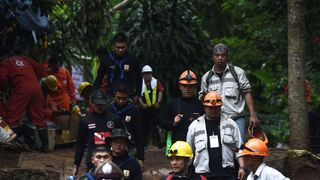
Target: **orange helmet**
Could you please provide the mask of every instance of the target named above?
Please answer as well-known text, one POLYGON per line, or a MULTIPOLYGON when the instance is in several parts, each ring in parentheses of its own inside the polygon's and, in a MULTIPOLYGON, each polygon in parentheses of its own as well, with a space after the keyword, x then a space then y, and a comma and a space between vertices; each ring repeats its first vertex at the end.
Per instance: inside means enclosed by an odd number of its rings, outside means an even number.
POLYGON ((189 85, 196 84, 198 83, 197 78, 195 74, 195 73, 190 70, 185 70, 180 76, 179 80, 179 84, 184 84, 189 85))
POLYGON ((204 98, 203 103, 204 106, 222 106, 222 102, 221 97, 218 93, 214 91, 210 91, 204 98))
POLYGON ((266 145, 268 143, 268 139, 263 129, 259 126, 255 127, 256 126, 249 126, 248 129, 249 138, 254 138, 262 140, 266 145))
POLYGON ((265 144, 262 140, 255 138, 251 138, 253 139, 249 139, 246 143, 241 146, 239 153, 242 157, 244 155, 261 156, 269 156, 268 149, 266 143, 265 144))

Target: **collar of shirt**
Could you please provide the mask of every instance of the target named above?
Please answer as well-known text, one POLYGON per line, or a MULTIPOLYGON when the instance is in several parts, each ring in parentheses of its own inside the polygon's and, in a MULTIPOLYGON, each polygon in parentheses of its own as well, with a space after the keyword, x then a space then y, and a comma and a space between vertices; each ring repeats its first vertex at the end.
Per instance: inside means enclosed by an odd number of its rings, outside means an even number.
POLYGON ((255 176, 259 177, 262 171, 266 165, 265 163, 261 163, 259 167, 257 169, 254 175, 255 176))
MULTIPOLYGON (((229 64, 227 63, 224 71, 222 72, 227 72, 225 71, 229 70, 229 64)), ((212 72, 216 74, 216 73, 214 69, 215 65, 214 64, 211 70, 212 72)))

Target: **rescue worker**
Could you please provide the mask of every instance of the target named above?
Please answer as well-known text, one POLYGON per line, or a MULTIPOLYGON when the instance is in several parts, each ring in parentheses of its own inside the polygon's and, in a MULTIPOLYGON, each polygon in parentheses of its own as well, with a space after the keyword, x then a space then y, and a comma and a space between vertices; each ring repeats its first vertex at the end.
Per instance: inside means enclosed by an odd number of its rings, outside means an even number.
POLYGON ((86 161, 87 171, 94 167, 91 161, 92 154, 92 150, 96 147, 94 146, 105 145, 105 138, 109 136, 112 129, 118 127, 120 121, 119 116, 110 112, 106 110, 106 95, 104 91, 100 90, 95 90, 91 96, 90 100, 93 106, 94 111, 81 116, 80 119, 78 131, 77 141, 74 160, 73 172, 73 176, 76 176, 86 147, 87 147, 87 152, 86 161))
POLYGON ((266 143, 264 142, 260 139, 256 138, 251 138, 253 139, 249 139, 246 143, 241 146, 239 153, 243 160, 243 164, 245 168, 250 170, 250 174, 248 175, 247 180, 289 180, 289 178, 287 178, 281 173, 275 169, 266 165, 263 160, 264 160, 264 157, 269 156, 268 149, 266 143))
POLYGON ((119 167, 112 162, 106 161, 97 168, 94 174, 94 176, 95 180, 122 180, 124 176, 123 177, 123 172, 121 171, 119 167))
POLYGON ((132 143, 133 144, 129 144, 129 148, 128 150, 130 155, 137 157, 140 166, 143 171, 144 159, 144 146, 142 134, 143 130, 141 120, 141 116, 140 112, 138 108, 134 106, 134 104, 129 101, 129 90, 127 85, 123 83, 121 83, 116 86, 114 94, 115 100, 115 101, 108 109, 114 113, 119 115, 121 119, 121 128, 126 130, 132 143))
POLYGON ((203 180, 208 179, 203 176, 198 174, 190 173, 189 171, 189 167, 193 154, 192 149, 189 144, 184 141, 176 141, 170 148, 168 154, 169 159, 170 157, 170 163, 172 168, 172 172, 165 176, 163 176, 161 180, 171 180, 175 179, 188 180, 203 180))
POLYGON ((48 63, 49 63, 49 70, 48 74, 53 75, 58 79, 58 89, 54 93, 50 94, 48 101, 49 101, 49 106, 51 106, 55 111, 62 112, 70 112, 70 105, 72 106, 76 104, 76 100, 75 89, 74 83, 69 71, 65 68, 64 67, 60 67, 61 63, 61 59, 58 53, 52 53, 48 63))
POLYGON ((79 91, 80 97, 82 97, 83 98, 87 106, 86 110, 89 112, 93 112, 93 108, 90 102, 90 96, 93 90, 93 89, 92 85, 88 82, 81 82, 78 88, 78 93, 79 91))
POLYGON ((173 143, 179 140, 182 141, 186 141, 186 137, 188 130, 188 128, 192 121, 193 121, 205 113, 201 101, 197 97, 197 85, 198 81, 195 73, 190 70, 185 70, 180 76, 178 81, 179 85, 179 88, 181 92, 181 96, 174 98, 166 105, 163 113, 161 117, 161 123, 164 129, 172 132, 171 142, 173 143))
POLYGON ((95 89, 101 88, 103 77, 107 76, 108 80, 107 82, 108 86, 107 91, 107 95, 112 97, 113 92, 116 85, 121 82, 125 82, 130 87, 131 91, 130 97, 133 98, 135 104, 139 103, 138 102, 138 97, 137 93, 140 93, 141 80, 140 65, 138 61, 132 56, 127 52, 128 42, 127 38, 124 33, 119 33, 113 38, 112 45, 113 51, 104 56, 100 63, 99 70, 98 68, 97 76, 93 85, 95 89))
POLYGON ((227 63, 228 53, 228 48, 225 44, 219 43, 213 47, 212 58, 213 65, 212 69, 205 73, 202 78, 201 83, 201 90, 199 93, 199 98, 202 100, 206 93, 212 91, 216 91, 222 98, 223 103, 222 110, 222 115, 232 118, 237 124, 241 132, 242 139, 245 140, 246 130, 245 125, 244 108, 246 104, 250 114, 250 124, 257 126, 261 123, 260 122, 256 115, 254 106, 254 102, 251 93, 251 87, 249 81, 246 76, 244 70, 236 66, 227 63))
MULTIPOLYGON (((192 122, 188 128, 187 141, 191 146, 195 155, 193 163, 196 173, 205 175, 209 179, 222 180, 235 180, 234 173, 235 175, 235 166, 234 160, 236 155, 234 151, 241 147, 242 141, 239 129, 236 123, 230 118, 226 118, 225 116, 221 116, 221 111, 222 101, 220 96, 216 91, 211 91, 204 96, 203 106, 204 104, 205 114, 192 122)), ((242 158, 237 158, 240 166, 238 173, 238 179, 243 179, 245 172, 243 168, 243 163, 242 158)))
POLYGON ((124 129, 116 129, 112 130, 111 134, 107 139, 107 143, 111 145, 112 151, 112 161, 123 171, 124 177, 125 179, 134 180, 142 180, 142 172, 140 167, 138 163, 133 157, 129 156, 127 150, 128 144, 130 141, 128 137, 128 135, 124 129))
POLYGON ((0 61, 0 85, 1 83, 0 89, 1 91, 9 94, 8 102, 7 100, 6 105, 6 117, 5 121, 12 129, 16 134, 21 135, 22 133, 20 125, 22 119, 26 114, 30 115, 32 123, 36 126, 40 138, 42 143, 41 149, 45 152, 49 151, 48 150, 48 139, 47 124, 44 118, 44 108, 46 104, 46 101, 38 81, 42 78, 46 76, 46 73, 44 67, 33 60, 25 56, 12 56, 8 57, 7 54, 1 54, 0 61))
POLYGON ((91 160, 94 166, 94 168, 90 169, 88 173, 85 175, 79 178, 79 180, 90 180, 94 179, 94 173, 96 168, 101 165, 105 162, 111 162, 112 160, 111 150, 105 146, 98 146, 93 150, 92 155, 93 153, 91 160))
POLYGON ((159 148, 162 148, 164 144, 160 127, 158 121, 158 116, 160 109, 161 101, 162 103, 164 89, 160 81, 154 77, 153 76, 153 72, 152 68, 148 65, 145 65, 142 69, 142 77, 143 75, 142 86, 141 91, 139 99, 139 105, 141 110, 144 133, 144 146, 148 146, 148 140, 153 138, 152 134, 153 134, 157 143, 159 148), (151 135, 149 134, 152 133, 151 135))

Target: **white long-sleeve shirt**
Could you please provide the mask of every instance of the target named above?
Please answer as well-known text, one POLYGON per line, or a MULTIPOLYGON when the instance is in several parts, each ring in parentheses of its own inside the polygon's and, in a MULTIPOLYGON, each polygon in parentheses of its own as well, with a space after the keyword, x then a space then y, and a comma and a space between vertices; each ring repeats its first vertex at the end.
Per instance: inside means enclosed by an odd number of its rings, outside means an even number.
POLYGON ((289 180, 291 179, 287 178, 281 173, 275 169, 268 166, 264 163, 262 163, 258 168, 255 173, 251 172, 250 173, 247 178, 247 180, 289 180))

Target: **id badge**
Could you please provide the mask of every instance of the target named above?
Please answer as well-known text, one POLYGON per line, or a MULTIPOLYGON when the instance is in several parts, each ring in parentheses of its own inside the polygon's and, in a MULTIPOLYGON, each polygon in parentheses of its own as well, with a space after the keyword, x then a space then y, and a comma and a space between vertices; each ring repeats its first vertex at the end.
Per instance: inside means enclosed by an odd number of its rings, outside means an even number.
POLYGON ((211 135, 210 137, 209 135, 210 147, 211 148, 218 148, 219 146, 219 139, 217 135, 211 135))

